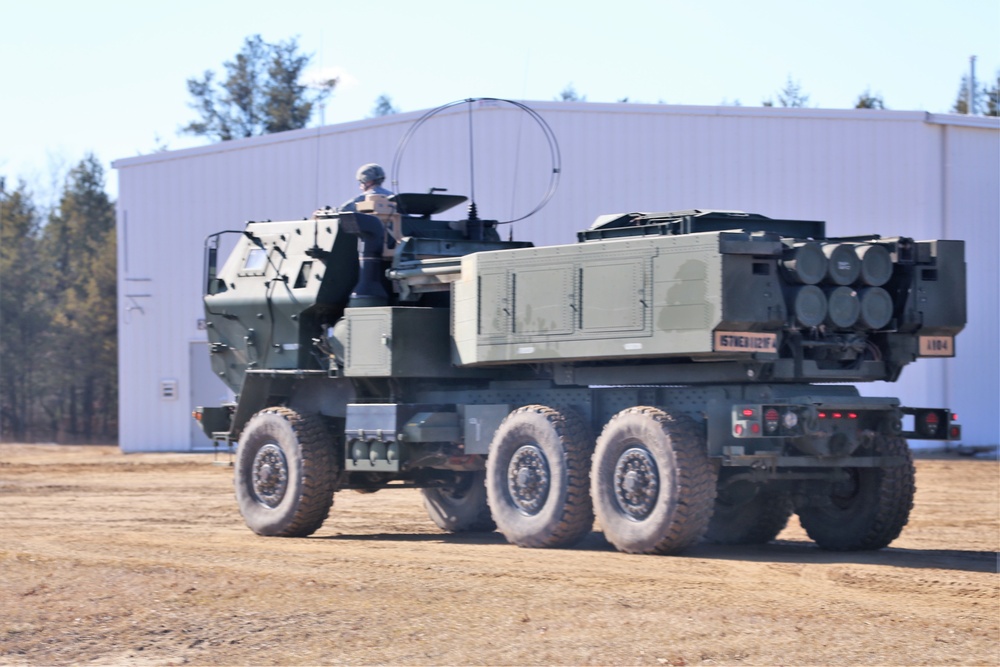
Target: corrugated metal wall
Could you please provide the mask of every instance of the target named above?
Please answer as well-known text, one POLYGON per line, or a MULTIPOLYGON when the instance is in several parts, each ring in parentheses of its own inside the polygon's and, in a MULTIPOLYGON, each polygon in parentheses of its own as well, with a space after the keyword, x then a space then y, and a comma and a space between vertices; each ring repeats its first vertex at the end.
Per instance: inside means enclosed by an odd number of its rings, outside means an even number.
MULTIPOLYGON (((996 342, 1000 199, 1000 124, 994 120, 895 111, 787 109, 542 102, 530 104, 552 126, 561 150, 560 188, 542 213, 514 225, 513 236, 540 244, 568 243, 600 213, 708 208, 737 209, 778 217, 827 220, 830 235, 876 233, 924 238, 966 238, 970 278, 970 325, 958 339, 958 359, 924 360, 907 368, 899 384, 863 386, 866 394, 899 396, 907 405, 948 405, 960 413, 968 444, 997 444, 1000 367, 996 342)), ((192 388, 188 356, 193 342, 206 340, 199 328, 203 240, 207 234, 224 229, 240 229, 247 219, 297 219, 324 205, 337 205, 358 192, 352 175, 359 164, 376 160, 390 170, 399 142, 421 113, 416 112, 116 161, 119 181, 121 447, 125 450, 188 450, 192 388), (174 398, 162 395, 176 381, 174 398)), ((528 213, 544 195, 554 166, 544 136, 530 118, 507 104, 484 102, 450 108, 426 122, 410 141, 398 165, 398 190, 420 192, 436 186, 475 196, 481 217, 506 220, 528 213), (469 156, 470 136, 475 147, 473 163, 469 156)))
POLYGON ((957 357, 949 363, 939 361, 941 382, 946 388, 945 400, 968 426, 964 428, 965 441, 971 444, 997 444, 1000 438, 1000 346, 997 342, 1000 331, 1000 196, 1000 140, 997 124, 992 125, 993 131, 982 130, 980 126, 949 122, 949 117, 934 128, 940 147, 939 173, 942 193, 941 214, 945 236, 966 240, 966 257, 968 268, 968 284, 969 324, 956 341, 957 357))

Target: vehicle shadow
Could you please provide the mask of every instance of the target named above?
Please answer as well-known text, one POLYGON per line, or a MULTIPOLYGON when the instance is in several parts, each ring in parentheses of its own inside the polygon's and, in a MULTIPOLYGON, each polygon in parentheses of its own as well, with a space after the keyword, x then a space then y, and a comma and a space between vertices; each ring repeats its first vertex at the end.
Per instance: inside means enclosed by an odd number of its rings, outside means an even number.
MULTIPOLYGON (((1000 573, 1000 552, 959 550, 911 549, 890 547, 874 551, 835 552, 822 550, 811 541, 797 540, 777 540, 764 545, 725 545, 702 543, 683 551, 680 555, 685 558, 711 560, 724 560, 795 564, 861 564, 920 569, 937 569, 989 573, 1000 573)), ((494 546, 508 544, 500 532, 458 533, 386 533, 324 535, 312 538, 335 541, 356 541, 412 543, 438 543, 473 546, 494 546)), ((571 548, 578 551, 615 552, 615 548, 605 539, 602 533, 594 531, 571 548)))
POLYGON ((381 542, 418 543, 441 543, 461 545, 502 545, 508 543, 500 532, 488 532, 444 533, 374 533, 354 534, 342 533, 334 535, 318 535, 309 539, 315 539, 337 541, 381 542))
POLYGON ((863 564, 918 569, 937 569, 974 572, 997 573, 1000 553, 992 551, 913 549, 889 547, 878 550, 864 551, 834 552, 822 550, 811 541, 799 540, 778 540, 764 545, 728 545, 702 544, 684 553, 688 557, 715 560, 735 560, 779 563, 814 564, 863 564))

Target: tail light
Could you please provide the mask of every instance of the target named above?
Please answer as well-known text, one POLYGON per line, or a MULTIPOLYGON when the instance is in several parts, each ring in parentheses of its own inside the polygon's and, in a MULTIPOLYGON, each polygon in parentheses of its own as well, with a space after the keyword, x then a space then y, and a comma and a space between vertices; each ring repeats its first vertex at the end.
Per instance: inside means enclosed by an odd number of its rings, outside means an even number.
POLYGON ((801 425, 800 415, 795 407, 783 405, 763 406, 737 406, 733 409, 732 416, 733 420, 732 429, 733 435, 737 437, 794 437, 802 435, 804 431, 801 425))
MULTIPOLYGON (((951 423, 949 427, 948 434, 949 440, 961 440, 961 426, 955 423, 951 423)), ((958 415, 955 413, 950 413, 951 422, 958 422, 958 415)))
POLYGON ((923 420, 923 424, 922 424, 924 432, 930 435, 935 435, 938 430, 940 421, 939 416, 935 413, 931 412, 925 414, 923 420))
POLYGON ((907 422, 912 428, 901 433, 904 437, 914 439, 941 440, 959 440, 961 436, 961 426, 956 423, 959 416, 945 409, 917 408, 903 407, 900 411, 905 415, 909 415, 907 422))
POLYGON ((950 437, 950 429, 947 424, 951 415, 948 411, 944 410, 928 409, 917 409, 914 414, 914 430, 919 437, 934 439, 942 439, 950 437))
POLYGON ((764 424, 765 432, 769 434, 774 434, 778 429, 780 416, 778 410, 772 407, 766 409, 764 413, 764 424))

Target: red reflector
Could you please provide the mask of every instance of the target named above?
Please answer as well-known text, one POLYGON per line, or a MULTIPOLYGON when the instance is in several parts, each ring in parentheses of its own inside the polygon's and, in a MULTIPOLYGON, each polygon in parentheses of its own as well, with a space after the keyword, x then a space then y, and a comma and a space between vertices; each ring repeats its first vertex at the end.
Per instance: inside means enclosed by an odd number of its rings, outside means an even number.
POLYGON ((839 412, 834 412, 831 416, 835 419, 839 419, 843 418, 843 414, 839 412))
POLYGON ((779 414, 777 410, 773 408, 769 408, 765 413, 763 418, 767 421, 777 421, 779 418, 779 414))
POLYGON ((938 413, 930 412, 926 414, 924 419, 925 423, 929 425, 937 425, 939 422, 939 418, 937 414, 938 413))
POLYGON ((851 419, 857 419, 858 417, 858 413, 850 412, 852 413, 848 413, 848 418, 851 419))
POLYGON ((760 426, 758 423, 754 423, 751 425, 751 429, 752 433, 756 434, 760 432, 760 426))
POLYGON ((753 417, 755 413, 753 409, 748 408, 744 408, 742 411, 742 415, 745 417, 753 417))
POLYGON ((736 424, 734 427, 734 433, 737 435, 741 435, 743 431, 743 426, 740 424, 736 424))

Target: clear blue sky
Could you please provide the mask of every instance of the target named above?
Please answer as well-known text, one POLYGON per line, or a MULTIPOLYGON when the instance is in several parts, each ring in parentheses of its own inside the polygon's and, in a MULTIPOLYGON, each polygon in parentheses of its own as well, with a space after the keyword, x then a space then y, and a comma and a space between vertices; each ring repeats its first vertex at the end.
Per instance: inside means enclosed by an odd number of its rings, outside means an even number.
MULTIPOLYGON (((195 118, 184 82, 208 69, 217 70, 239 50, 246 36, 258 33, 271 43, 297 36, 303 52, 314 54, 313 65, 338 74, 342 81, 325 110, 327 124, 370 116, 376 98, 385 92, 402 111, 426 109, 458 99, 483 96, 552 101, 569 83, 590 102, 613 102, 625 97, 636 102, 713 105, 725 102, 756 106, 779 90, 789 77, 799 82, 812 107, 849 108, 865 88, 882 95, 889 109, 948 112, 972 55, 977 55, 977 78, 986 81, 1000 70, 1000 2, 996 0, 815 0, 635 0, 628 2, 517 0, 447 0, 363 2, 356 0, 241 0, 113 1, 0 0, 0 173, 10 184, 23 177, 43 197, 53 176, 92 150, 107 166, 112 160, 151 152, 160 144, 183 149, 205 140, 179 135, 179 128, 195 118)), ((114 173, 109 172, 109 189, 116 191, 114 173)))

